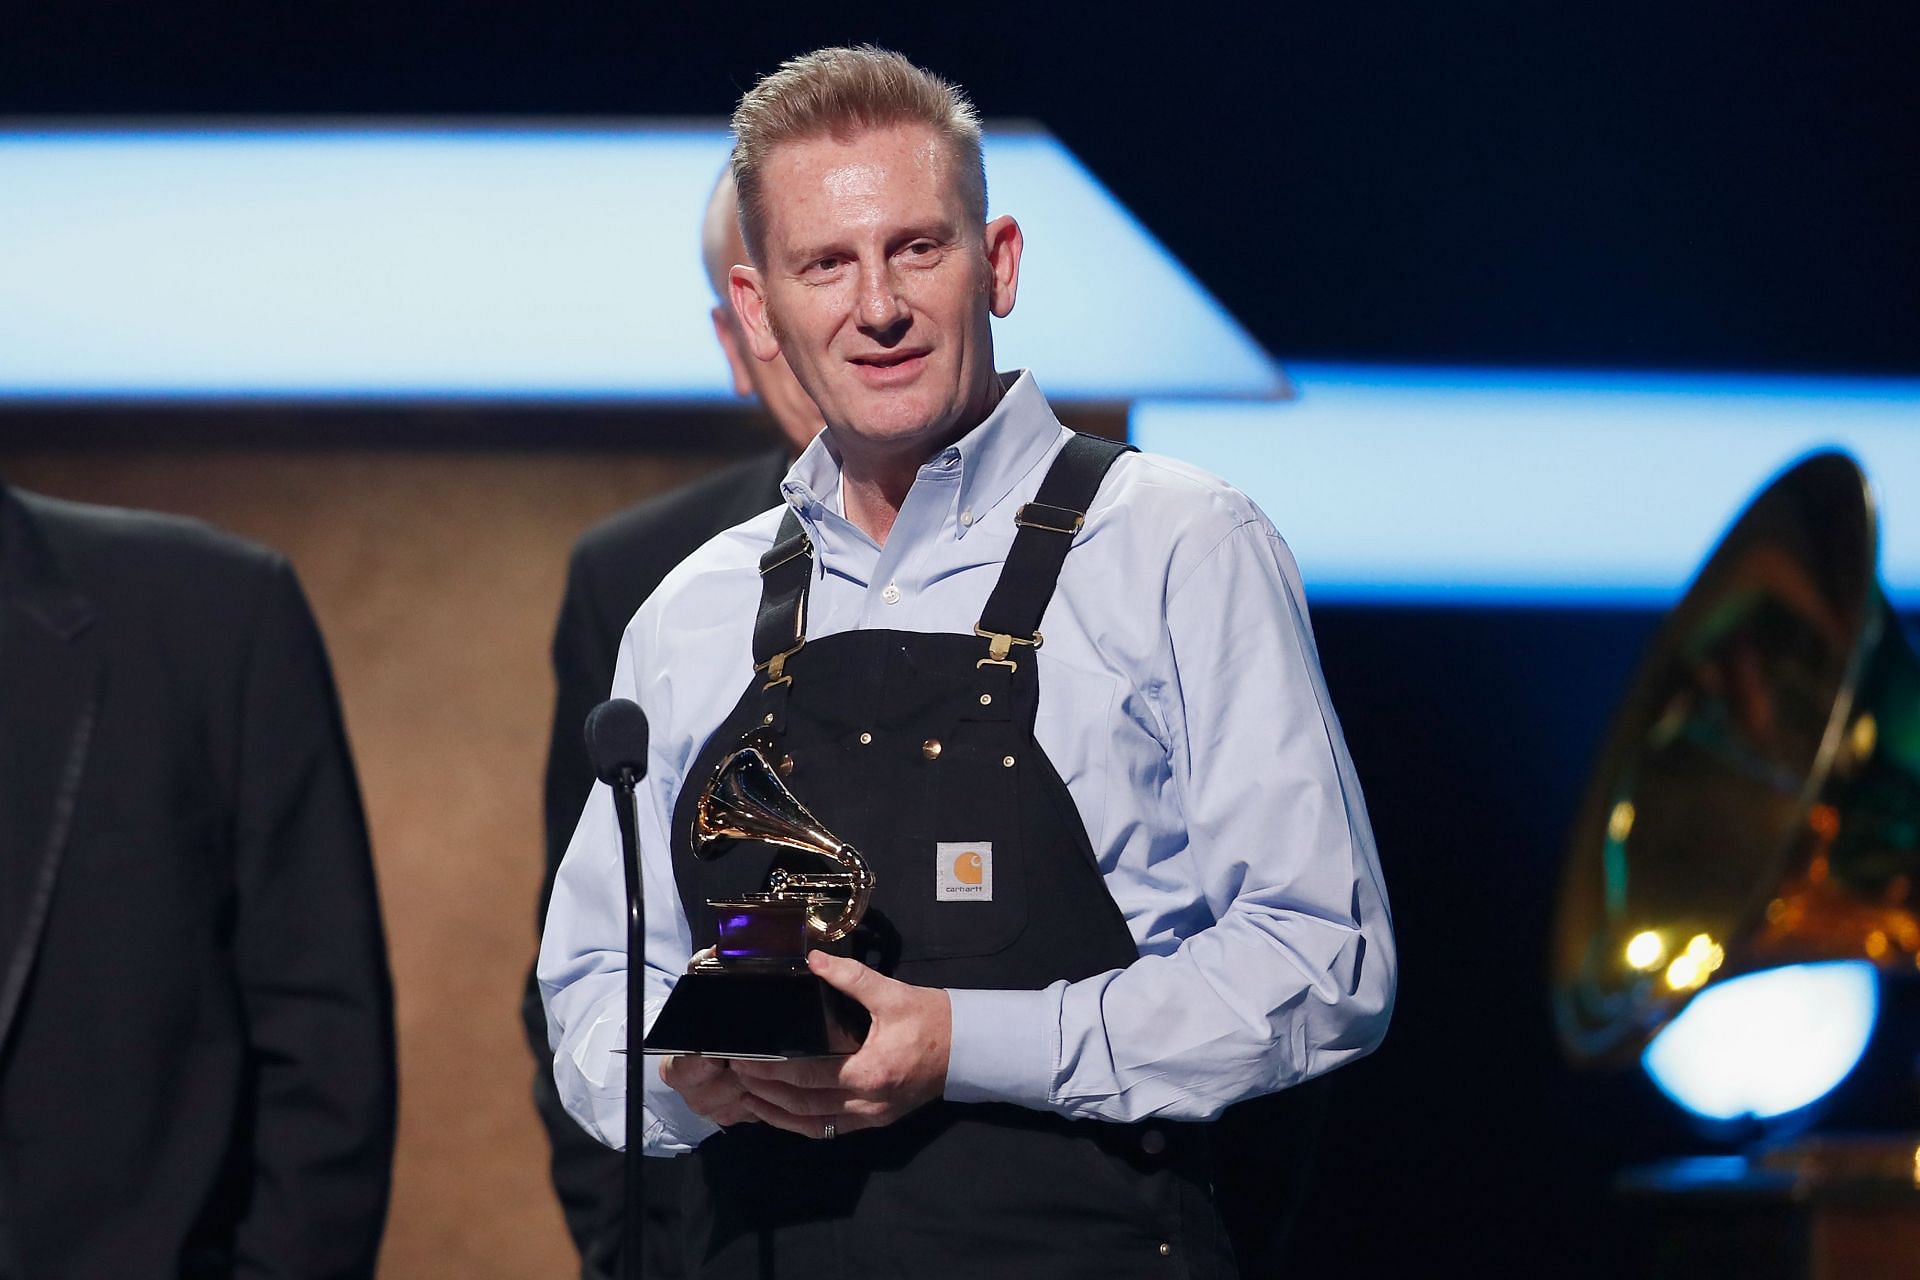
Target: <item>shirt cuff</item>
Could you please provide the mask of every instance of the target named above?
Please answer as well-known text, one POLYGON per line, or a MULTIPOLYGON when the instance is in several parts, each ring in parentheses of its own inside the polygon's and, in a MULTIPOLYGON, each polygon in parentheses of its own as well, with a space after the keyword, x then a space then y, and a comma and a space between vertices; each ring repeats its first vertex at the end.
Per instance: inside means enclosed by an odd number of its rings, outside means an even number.
POLYGON ((1061 997, 1066 985, 1063 981, 1043 990, 949 989, 951 1037, 945 1099, 964 1103, 1003 1102, 1049 1110, 1059 1054, 1061 997))
POLYGON ((720 1131, 720 1126, 709 1119, 693 1112, 680 1094, 660 1080, 660 1071, 665 1058, 644 1056, 643 1094, 645 1106, 645 1126, 643 1134, 643 1154, 657 1156, 672 1156, 688 1153, 706 1138, 720 1131))
MULTIPOLYGON (((556 1058, 556 1072, 563 1100, 576 1091, 580 1105, 568 1104, 569 1113, 598 1141, 616 1150, 625 1150, 628 1089, 627 1025, 625 1017, 610 1013, 597 1021, 570 1053, 563 1050, 556 1058), (567 1087, 568 1069, 576 1084, 572 1091, 567 1087)), ((668 1156, 686 1153, 720 1128, 714 1122, 691 1111, 680 1094, 659 1079, 662 1058, 641 1056, 632 1062, 641 1086, 644 1107, 641 1122, 642 1151, 648 1155, 668 1156)))
MULTIPOLYGON (((650 1156, 675 1156, 689 1152, 706 1138, 720 1131, 720 1125, 692 1111, 681 1094, 666 1084, 660 1076, 666 1057, 643 1055, 638 1060, 643 1105, 642 1152, 650 1156)), ((664 1005, 663 1000, 650 1001, 645 1014, 649 1028, 664 1005)), ((621 1020, 621 1047, 626 1048, 626 1022, 621 1020)))

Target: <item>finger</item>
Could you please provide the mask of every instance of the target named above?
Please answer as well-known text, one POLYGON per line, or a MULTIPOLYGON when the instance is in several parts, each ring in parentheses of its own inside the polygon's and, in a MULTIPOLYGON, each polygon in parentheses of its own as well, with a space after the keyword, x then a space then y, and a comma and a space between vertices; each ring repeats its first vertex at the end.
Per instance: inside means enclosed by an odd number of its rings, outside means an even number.
POLYGON ((892 987, 899 984, 858 961, 815 949, 807 957, 810 970, 833 988, 852 998, 871 1011, 878 1011, 877 1001, 883 1004, 892 987))
POLYGON ((852 1097, 846 1104, 839 1119, 839 1132, 846 1132, 862 1128, 880 1127, 891 1123, 905 1113, 896 1103, 852 1097))
POLYGON ((724 1107, 709 1114, 708 1118, 725 1129, 741 1124, 758 1122, 757 1117, 752 1114, 745 1105, 738 1103, 728 1107, 724 1107))
POLYGON ((817 1139, 822 1135, 824 1118, 811 1116, 795 1116, 776 1105, 749 1094, 742 1099, 742 1105, 756 1120, 806 1138, 817 1139))
POLYGON ((889 1114, 872 1110, 872 1104, 860 1112, 846 1112, 818 1116, 798 1115, 760 1099, 749 1097, 744 1104, 754 1112, 755 1119, 803 1137, 818 1140, 828 1140, 827 1124, 833 1125, 833 1138, 890 1123, 894 1117, 889 1114))
POLYGON ((841 1077, 843 1058, 812 1058, 771 1061, 739 1060, 733 1063, 735 1073, 743 1080, 762 1081, 771 1080, 803 1088, 824 1089, 844 1087, 841 1077))
POLYGON ((736 1081, 723 1081, 716 1085, 700 1089, 692 1089, 680 1095, 688 1108, 697 1114, 713 1118, 717 1117, 721 1112, 740 1107, 747 1095, 736 1081))
POLYGON ((707 1058, 695 1055, 674 1055, 663 1059, 660 1070, 660 1077, 663 1082, 683 1093, 689 1088, 698 1088, 714 1082, 729 1072, 728 1060, 707 1058))
POLYGON ((748 1094, 779 1107, 796 1116, 824 1116, 838 1114, 851 1097, 842 1089, 806 1089, 775 1080, 753 1080, 742 1077, 740 1082, 748 1094))

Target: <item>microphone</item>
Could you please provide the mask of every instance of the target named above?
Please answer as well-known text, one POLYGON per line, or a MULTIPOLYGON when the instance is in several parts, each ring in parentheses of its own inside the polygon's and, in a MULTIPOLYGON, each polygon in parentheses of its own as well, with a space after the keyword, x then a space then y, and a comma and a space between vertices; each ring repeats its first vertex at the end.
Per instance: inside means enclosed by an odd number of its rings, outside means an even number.
POLYGON ((621 1249, 623 1275, 629 1280, 641 1280, 642 1226, 644 1220, 643 1167, 641 1152, 642 1110, 635 1085, 640 1079, 633 1042, 644 1026, 641 973, 644 953, 643 892, 637 844, 636 784, 645 773, 649 734, 648 722, 640 706, 630 699, 611 699, 592 708, 584 723, 585 746, 597 778, 611 787, 621 837, 628 912, 627 1024, 628 1028, 624 1227, 621 1249))
POLYGON ((586 748, 597 778, 608 785, 618 785, 624 772, 630 772, 634 781, 644 776, 649 739, 649 727, 644 713, 635 701, 622 698, 602 702, 589 712, 584 725, 586 748))

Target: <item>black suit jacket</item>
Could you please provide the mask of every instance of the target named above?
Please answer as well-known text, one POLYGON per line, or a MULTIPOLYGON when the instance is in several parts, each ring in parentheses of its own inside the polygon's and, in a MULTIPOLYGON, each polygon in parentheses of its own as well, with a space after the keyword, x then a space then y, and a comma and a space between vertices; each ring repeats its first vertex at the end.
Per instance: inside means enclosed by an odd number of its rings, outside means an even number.
MULTIPOLYGON (((620 641, 629 620, 669 571, 713 536, 780 503, 779 484, 790 464, 785 450, 774 450, 622 512, 590 530, 575 547, 552 652, 557 694, 546 778, 546 871, 537 920, 542 928, 554 877, 594 781, 581 730, 587 713, 609 695, 620 641)), ((552 1175, 570 1231, 581 1254, 585 1280, 608 1280, 617 1274, 621 1236, 623 1159, 585 1133, 563 1110, 555 1090, 544 1015, 537 987, 530 975, 523 1005, 527 1036, 537 1063, 533 1095, 552 1144, 552 1175)), ((649 1237, 645 1273, 663 1280, 682 1274, 672 1219, 680 1162, 651 1162, 648 1172, 649 1237)))
POLYGON ((164 1277, 370 1277, 386 1209, 394 1120, 394 1048, 389 980, 364 823, 323 647, 295 579, 283 558, 187 520, 57 502, 0 488, 0 1277, 10 1280, 141 1280, 164 1277))

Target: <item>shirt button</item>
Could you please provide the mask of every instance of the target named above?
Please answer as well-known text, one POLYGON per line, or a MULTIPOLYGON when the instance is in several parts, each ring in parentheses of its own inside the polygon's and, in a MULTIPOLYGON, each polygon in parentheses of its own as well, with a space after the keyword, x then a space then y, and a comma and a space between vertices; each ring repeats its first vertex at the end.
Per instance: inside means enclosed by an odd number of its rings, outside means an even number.
POLYGON ((1149 1129, 1142 1134, 1140 1144, 1144 1153, 1150 1156, 1156 1156, 1164 1152, 1167 1146, 1167 1140, 1164 1134, 1156 1129, 1149 1129))
POLYGON ((1165 1257, 1170 1256, 1171 1252, 1171 1247, 1169 1243, 1163 1242, 1158 1246, 1158 1252, 1160 1256, 1165 1257))
POLYGON ((964 527, 970 527, 973 522, 973 516, 970 510, 962 512, 959 517, 960 524, 964 527))
POLYGON ((901 598, 901 593, 896 584, 890 582, 882 591, 882 598, 887 605, 897 604, 901 598))

